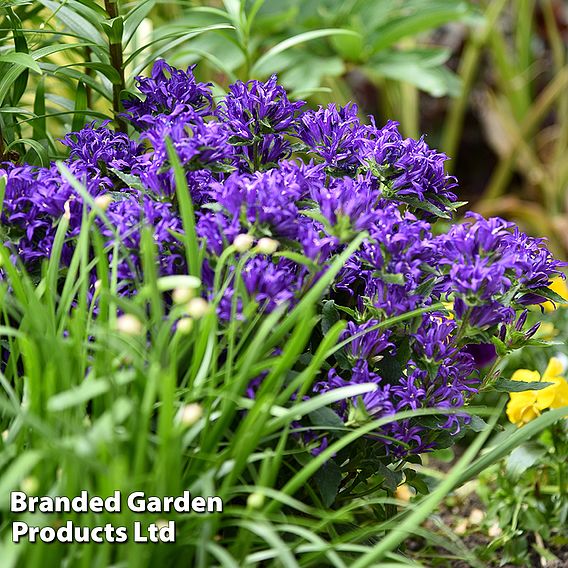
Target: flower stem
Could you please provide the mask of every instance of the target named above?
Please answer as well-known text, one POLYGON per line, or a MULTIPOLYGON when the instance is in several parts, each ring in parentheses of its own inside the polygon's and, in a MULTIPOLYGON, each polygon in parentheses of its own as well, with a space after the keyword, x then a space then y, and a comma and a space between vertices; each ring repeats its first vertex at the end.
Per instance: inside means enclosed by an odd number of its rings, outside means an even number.
MULTIPOLYGON (((112 88, 113 92, 113 107, 114 121, 116 126, 116 130, 120 132, 127 132, 127 125, 123 118, 120 117, 121 107, 121 93, 125 88, 125 83, 122 44, 122 40, 114 39, 109 39, 109 47, 110 61, 113 68, 117 71, 119 78, 119 82, 113 82, 112 88)), ((109 21, 119 16, 118 4, 118 0, 105 0, 105 9, 109 17, 109 21)))

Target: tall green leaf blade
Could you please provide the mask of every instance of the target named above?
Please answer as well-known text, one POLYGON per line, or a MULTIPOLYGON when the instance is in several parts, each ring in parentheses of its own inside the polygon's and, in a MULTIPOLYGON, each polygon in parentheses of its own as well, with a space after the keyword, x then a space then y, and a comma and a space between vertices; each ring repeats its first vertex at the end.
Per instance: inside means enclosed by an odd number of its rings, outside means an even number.
POLYGON ((51 10, 54 16, 78 37, 91 42, 97 45, 104 46, 106 43, 101 33, 93 23, 101 19, 97 14, 88 14, 86 7, 81 11, 70 6, 79 4, 68 1, 64 3, 59 3, 52 0, 38 0, 42 5, 51 10), (88 19, 83 16, 89 15, 88 19))
POLYGON ((85 84, 81 81, 77 84, 77 89, 75 99, 75 106, 74 110, 76 111, 73 115, 72 127, 72 131, 77 132, 84 126, 85 122, 85 116, 82 111, 86 111, 88 102, 87 95, 87 89, 85 84))
POLYGON ((169 137, 166 141, 168 156, 174 171, 175 187, 184 233, 184 241, 186 257, 190 275, 201 278, 201 267, 199 261, 199 245, 195 227, 195 215, 192 201, 187 182, 186 176, 176 151, 169 137))
POLYGON ((10 63, 24 67, 32 70, 39 74, 42 73, 41 69, 38 64, 31 55, 26 53, 15 52, 11 53, 0 55, 0 63, 10 63))
POLYGON ((466 2, 460 2, 456 4, 433 9, 428 8, 428 6, 414 14, 402 16, 399 18, 386 22, 376 30, 375 34, 377 38, 372 45, 372 52, 375 53, 393 45, 405 37, 414 36, 419 34, 452 22, 459 21, 465 17, 469 16, 471 12, 466 2))
POLYGON ((277 44, 266 52, 256 61, 251 70, 252 75, 261 74, 266 71, 269 66, 270 61, 277 55, 295 46, 320 38, 339 35, 343 35, 360 36, 357 32, 350 30, 338 28, 330 28, 326 29, 316 30, 302 33, 287 39, 277 44))

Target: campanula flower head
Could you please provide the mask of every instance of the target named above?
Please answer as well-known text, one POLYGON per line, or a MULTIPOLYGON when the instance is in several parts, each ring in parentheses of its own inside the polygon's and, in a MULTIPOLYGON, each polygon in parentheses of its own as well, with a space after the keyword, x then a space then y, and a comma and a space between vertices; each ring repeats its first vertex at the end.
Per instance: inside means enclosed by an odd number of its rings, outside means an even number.
POLYGON ((268 81, 264 82, 254 80, 246 83, 238 82, 230 86, 227 96, 219 102, 218 114, 225 123, 229 125, 235 136, 244 140, 251 140, 265 134, 290 132, 296 121, 297 113, 304 105, 304 101, 290 102, 284 88, 277 83, 277 78, 274 74, 268 81))
POLYGON ((133 97, 123 100, 123 105, 126 111, 126 117, 136 128, 145 129, 152 126, 154 118, 161 115, 174 115, 191 110, 204 116, 211 112, 213 104, 211 85, 197 82, 193 73, 195 66, 191 66, 185 71, 173 68, 163 60, 158 60, 153 66, 151 78, 137 77, 137 88, 143 98, 133 97))
POLYGON ((69 157, 76 167, 82 167, 91 172, 97 173, 115 169, 128 174, 137 164, 142 159, 143 149, 141 145, 131 139, 125 134, 112 131, 107 126, 110 121, 105 121, 99 125, 94 121, 78 132, 73 132, 66 135, 61 141, 69 150, 69 157))
POLYGON ((337 107, 334 103, 324 107, 314 110, 308 110, 300 117, 297 129, 297 136, 310 150, 322 158, 327 167, 341 169, 352 170, 358 166, 360 161, 358 155, 364 146, 366 129, 361 123, 358 117, 358 109, 356 105, 350 104, 343 107, 337 107))

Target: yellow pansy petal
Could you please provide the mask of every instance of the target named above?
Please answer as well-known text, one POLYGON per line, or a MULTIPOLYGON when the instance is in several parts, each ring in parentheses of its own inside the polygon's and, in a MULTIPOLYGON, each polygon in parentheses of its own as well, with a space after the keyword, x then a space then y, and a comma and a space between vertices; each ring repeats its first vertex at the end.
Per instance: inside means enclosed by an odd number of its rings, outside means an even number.
POLYGON ((566 301, 568 301, 568 285, 566 279, 558 277, 553 280, 549 288, 558 294, 566 301))
POLYGON ((522 424, 526 424, 541 415, 539 410, 533 406, 532 406, 530 407, 525 408, 521 414, 521 419, 520 421, 522 424))
POLYGON ((547 382, 552 378, 561 375, 564 369, 562 362, 557 357, 552 357, 549 361, 548 365, 543 375, 542 381, 547 382))
MULTIPOLYGON (((535 406, 541 410, 543 410, 550 407, 553 402, 555 398, 557 386, 554 384, 543 389, 536 391, 536 404, 535 406)), ((556 382, 552 381, 548 380, 551 382, 556 382)))
POLYGON ((526 406, 533 404, 536 402, 537 395, 537 391, 533 390, 526 390, 528 391, 514 392, 509 393, 510 399, 512 403, 516 404, 526 406))
POLYGON ((555 278, 552 282, 548 288, 560 295, 566 302, 555 304, 549 301, 542 304, 546 312, 554 311, 558 307, 566 307, 568 298, 568 285, 565 279, 561 278, 555 278))
POLYGON ((560 378, 556 386, 555 391, 555 396, 551 404, 550 403, 550 408, 560 408, 564 406, 568 406, 568 382, 564 378, 560 378))
POLYGON ((506 413, 508 418, 510 422, 514 424, 518 424, 520 420, 521 414, 524 407, 513 402, 514 401, 509 401, 506 408, 506 413))
POLYGON ((518 369, 512 374, 511 380, 517 381, 532 382, 536 382, 540 380, 540 374, 536 371, 532 371, 525 369, 518 369))
POLYGON ((538 338, 545 340, 551 340, 558 335, 559 332, 554 326, 551 322, 542 322, 537 334, 538 338))
POLYGON ((515 424, 523 424, 523 415, 527 409, 535 407, 537 400, 536 391, 530 391, 526 391, 509 393, 510 398, 506 410, 507 415, 510 421, 515 424))

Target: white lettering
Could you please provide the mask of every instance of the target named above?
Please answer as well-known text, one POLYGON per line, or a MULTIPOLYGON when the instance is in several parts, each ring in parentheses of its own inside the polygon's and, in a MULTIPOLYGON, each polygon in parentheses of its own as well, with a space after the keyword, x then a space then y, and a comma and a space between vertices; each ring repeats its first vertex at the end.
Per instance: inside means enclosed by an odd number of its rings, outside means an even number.
POLYGON ((27 496, 24 492, 20 491, 12 491, 10 494, 10 511, 15 513, 18 512, 23 512, 27 510, 27 496))
POLYGON ((15 544, 19 542, 21 537, 28 533, 28 526, 25 522, 17 521, 12 523, 12 540, 15 544))

